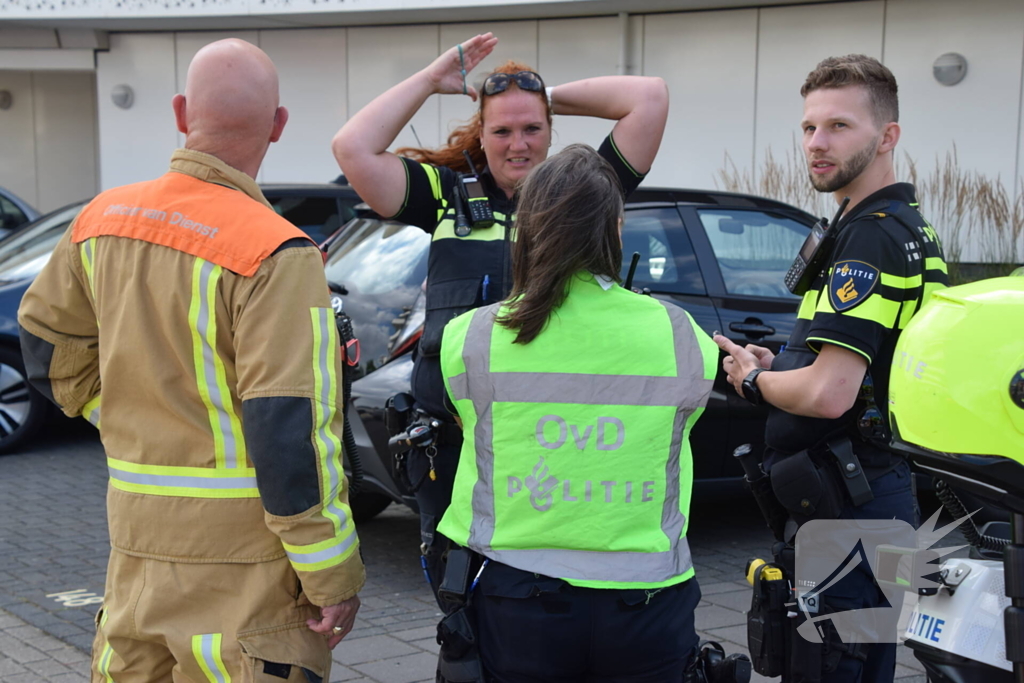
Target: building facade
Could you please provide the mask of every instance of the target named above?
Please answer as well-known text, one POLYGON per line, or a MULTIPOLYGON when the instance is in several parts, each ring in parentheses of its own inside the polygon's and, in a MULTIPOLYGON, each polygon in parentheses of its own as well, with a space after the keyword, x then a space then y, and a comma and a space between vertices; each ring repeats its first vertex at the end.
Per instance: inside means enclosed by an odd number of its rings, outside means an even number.
MULTIPOLYGON (((339 173, 329 148, 332 135, 352 113, 456 43, 478 32, 494 31, 501 43, 475 75, 512 56, 535 66, 549 84, 617 72, 661 76, 670 86, 671 112, 663 146, 647 184, 723 189, 722 169, 757 179, 769 154, 784 162, 798 145, 803 76, 823 57, 858 52, 880 58, 898 77, 901 99, 901 171, 913 161, 922 176, 955 151, 958 169, 997 181, 1010 196, 1024 193, 1024 1, 1013 0, 875 0, 792 3, 724 0, 529 0, 515 5, 479 0, 68 0, 60 4, 33 0, 0 0, 0 90, 11 93, 7 109, 0 94, 0 182, 45 211, 113 186, 153 177, 165 170, 170 151, 184 142, 174 126, 170 100, 183 89, 188 62, 203 44, 232 35, 257 44, 272 57, 280 70, 282 99, 292 115, 282 141, 270 148, 260 181, 327 181, 339 173), (957 85, 942 85, 932 73, 935 60, 948 52, 966 58, 967 74, 957 85)), ((448 96, 430 99, 395 144, 436 145, 474 109, 468 98, 448 96)), ((596 145, 611 126, 605 122, 560 116, 555 122, 555 148, 580 140, 596 145)), ((963 248, 963 260, 992 260, 969 242, 963 248)), ((1024 231, 1018 254, 1024 260, 1024 231)))

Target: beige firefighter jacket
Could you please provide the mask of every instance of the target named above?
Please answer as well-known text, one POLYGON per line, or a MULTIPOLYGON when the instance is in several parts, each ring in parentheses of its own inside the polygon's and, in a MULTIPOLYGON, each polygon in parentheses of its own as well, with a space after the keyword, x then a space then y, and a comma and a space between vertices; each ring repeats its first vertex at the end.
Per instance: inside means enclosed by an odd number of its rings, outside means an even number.
POLYGON ((365 580, 342 462, 342 422, 340 349, 320 251, 302 232, 275 214, 252 178, 209 155, 178 149, 164 177, 103 192, 82 211, 24 297, 19 314, 27 370, 32 382, 71 416, 82 414, 99 426, 109 468, 108 514, 112 547, 132 556, 187 563, 257 563, 287 556, 311 602, 331 606, 356 594, 365 580))

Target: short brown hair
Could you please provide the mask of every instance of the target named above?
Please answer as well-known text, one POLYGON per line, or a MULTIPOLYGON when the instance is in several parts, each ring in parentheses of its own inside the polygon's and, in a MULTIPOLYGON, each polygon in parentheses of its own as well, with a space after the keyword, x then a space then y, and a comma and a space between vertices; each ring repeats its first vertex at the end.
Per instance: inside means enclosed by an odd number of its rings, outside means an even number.
POLYGON ((899 111, 896 79, 890 70, 874 58, 858 54, 852 54, 841 57, 831 57, 821 61, 807 77, 800 91, 802 97, 806 97, 810 92, 821 89, 834 89, 859 85, 864 86, 869 93, 875 122, 879 125, 899 121, 899 111))

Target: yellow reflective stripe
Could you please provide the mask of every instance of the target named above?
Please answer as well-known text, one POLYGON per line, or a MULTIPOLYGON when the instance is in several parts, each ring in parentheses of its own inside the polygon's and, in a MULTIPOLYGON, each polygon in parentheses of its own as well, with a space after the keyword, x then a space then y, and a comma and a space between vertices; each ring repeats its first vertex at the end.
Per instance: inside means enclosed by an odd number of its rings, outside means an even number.
POLYGON ((898 329, 901 330, 905 329, 916 312, 917 308, 917 299, 904 302, 901 307, 898 324, 898 329))
POLYGON ((141 494, 199 498, 259 498, 254 468, 219 469, 199 467, 146 465, 114 459, 108 456, 107 461, 111 486, 120 490, 141 494))
POLYGON ((192 292, 189 314, 189 323, 193 341, 193 352, 198 391, 207 410, 212 432, 217 467, 244 467, 246 460, 245 442, 240 420, 235 410, 232 396, 227 385, 225 366, 217 351, 216 290, 223 268, 201 259, 196 259, 193 269, 192 292))
POLYGON ((221 651, 222 645, 222 633, 197 635, 192 637, 192 650, 195 657, 206 678, 209 683, 231 683, 231 678, 223 662, 221 651))
POLYGON ((942 258, 936 257, 929 257, 925 259, 925 270, 937 270, 948 274, 948 269, 947 265, 942 258))
MULTIPOLYGON (((442 194, 440 175, 439 170, 432 165, 420 163, 427 177, 433 198, 438 202, 437 215, 436 221, 440 222, 446 207, 446 203, 442 194)), ((409 181, 407 177, 407 192, 406 203, 408 199, 409 181)))
POLYGON ((320 543, 304 546, 297 546, 286 543, 282 544, 294 569, 307 572, 316 571, 341 564, 351 557, 358 547, 358 539, 353 525, 349 523, 347 533, 343 536, 329 539, 320 543))
POLYGON ((613 136, 610 133, 608 137, 612 148, 620 160, 635 177, 643 178, 644 174, 638 173, 624 157, 618 148, 613 136))
POLYGON ((331 309, 310 308, 313 332, 314 412, 315 424, 314 431, 316 445, 320 461, 320 470, 324 500, 323 514, 334 523, 335 534, 339 536, 350 518, 345 506, 340 508, 338 500, 343 488, 344 474, 341 461, 342 449, 340 440, 332 428, 336 411, 338 352, 337 330, 334 323, 331 309))
POLYGON ((900 303, 883 297, 879 294, 871 294, 867 299, 850 309, 842 311, 836 311, 831 304, 829 296, 821 296, 816 309, 817 312, 834 313, 846 316, 873 321, 890 328, 895 327, 899 313, 900 303))
MULTIPOLYGON (((810 342, 827 343, 850 350, 865 358, 870 365, 872 359, 864 352, 850 345, 833 340, 817 337, 808 337, 805 342, 810 342)), ((820 353, 820 347, 817 351, 820 353)))
MULTIPOLYGON (((104 645, 97 663, 97 670, 100 675, 104 677, 105 683, 113 683, 113 680, 109 673, 110 664, 114 650, 106 639, 105 633, 103 636, 104 641, 104 645)), ((99 623, 101 632, 107 621, 108 613, 104 610, 99 623)))
POLYGON ((903 289, 911 289, 921 286, 923 278, 922 275, 918 275, 909 277, 901 277, 882 272, 880 277, 880 281, 882 285, 903 289))
POLYGON ((81 243, 80 251, 83 267, 89 284, 89 288, 95 302, 95 288, 93 271, 93 260, 96 238, 91 238, 81 243))
POLYGON ((82 409, 82 416, 94 426, 98 429, 101 429, 100 414, 101 397, 98 394, 96 397, 86 403, 82 409))
POLYGON ((798 319, 802 319, 809 320, 813 318, 818 298, 821 292, 818 290, 813 290, 805 293, 800 305, 797 316, 798 319))

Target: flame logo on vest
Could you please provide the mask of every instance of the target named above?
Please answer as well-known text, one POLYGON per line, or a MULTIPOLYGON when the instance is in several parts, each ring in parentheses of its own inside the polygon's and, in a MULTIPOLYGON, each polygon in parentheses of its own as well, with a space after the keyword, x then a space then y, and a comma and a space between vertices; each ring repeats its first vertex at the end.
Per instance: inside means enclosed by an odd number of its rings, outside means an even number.
POLYGON ((880 278, 880 271, 875 267, 862 261, 853 260, 839 261, 834 265, 828 286, 829 298, 833 309, 838 312, 842 312, 850 310, 869 298, 877 283, 880 278))

